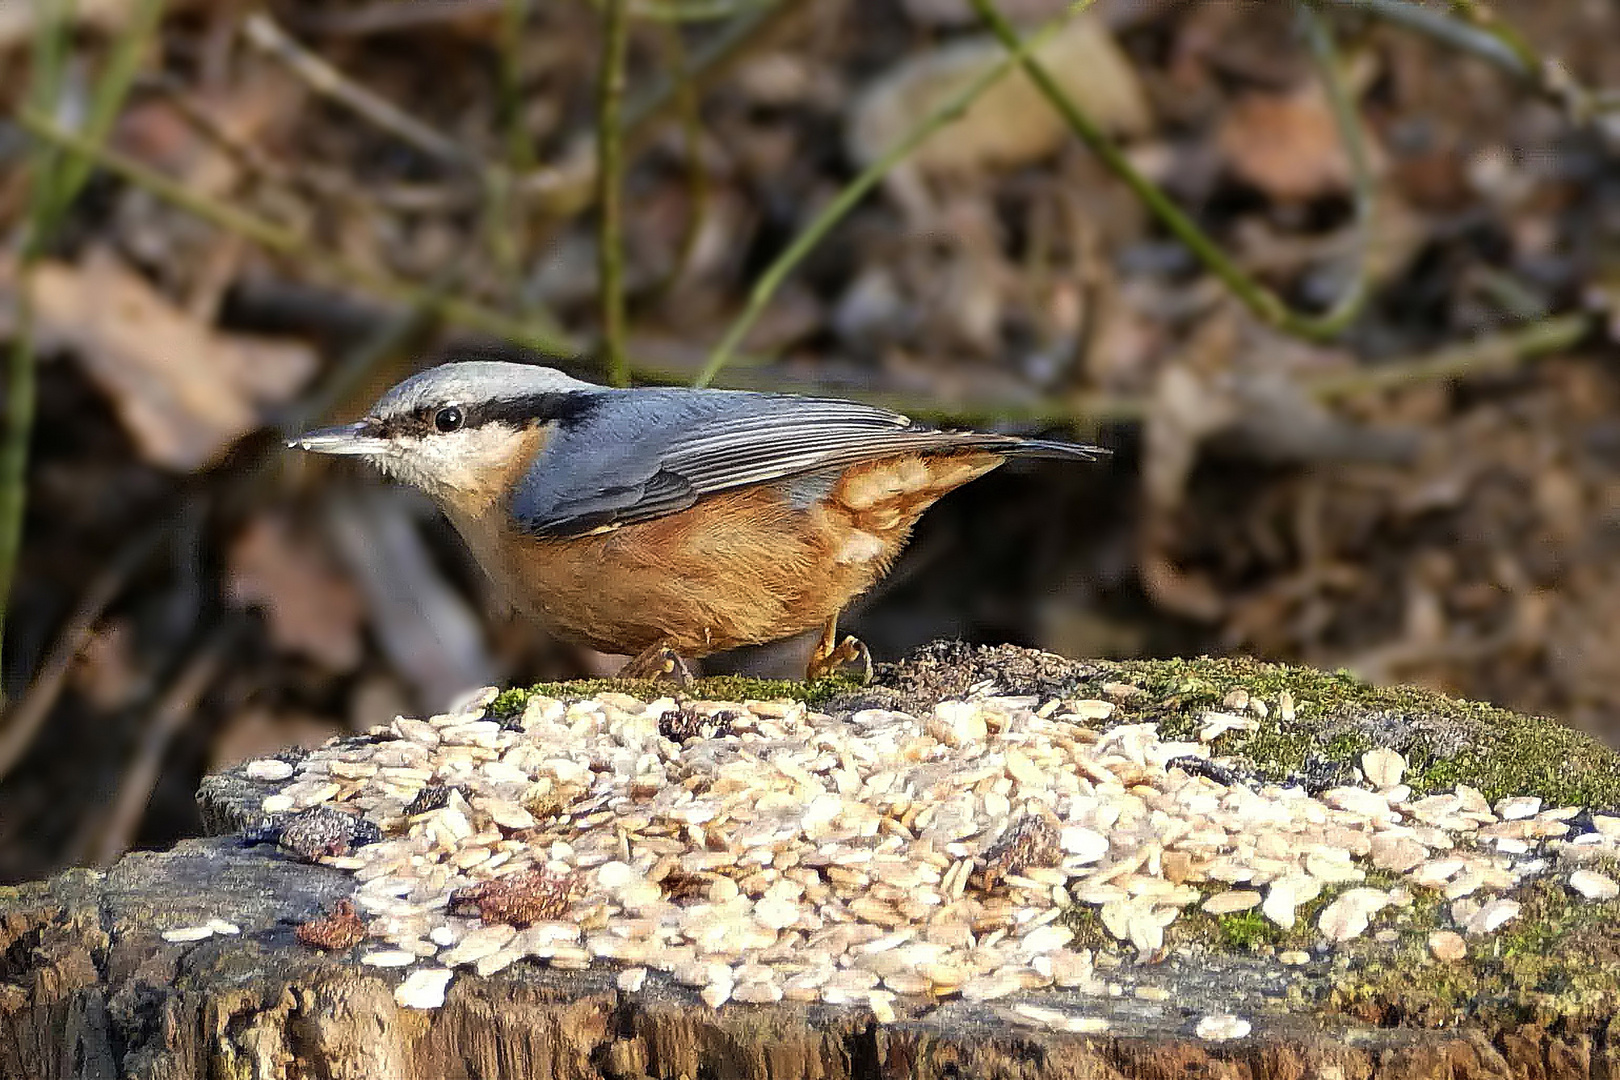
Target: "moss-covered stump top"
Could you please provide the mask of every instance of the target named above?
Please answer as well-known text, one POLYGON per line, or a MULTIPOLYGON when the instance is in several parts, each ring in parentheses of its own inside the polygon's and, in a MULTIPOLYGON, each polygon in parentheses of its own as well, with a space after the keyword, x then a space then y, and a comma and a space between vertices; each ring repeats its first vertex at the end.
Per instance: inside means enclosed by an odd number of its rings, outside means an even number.
POLYGON ((1045 1076, 1233 1074, 1387 1076, 1610 1073, 1608 1023, 1620 1004, 1615 755, 1558 725, 1417 691, 1372 689, 1343 676, 1235 661, 1083 664, 1025 650, 937 646, 882 672, 875 686, 707 683, 674 700, 647 686, 575 684, 480 696, 453 712, 212 777, 200 796, 208 822, 231 837, 128 860, 104 877, 80 873, 0 899, 0 1075, 187 1075, 482 1076, 1045 1076))

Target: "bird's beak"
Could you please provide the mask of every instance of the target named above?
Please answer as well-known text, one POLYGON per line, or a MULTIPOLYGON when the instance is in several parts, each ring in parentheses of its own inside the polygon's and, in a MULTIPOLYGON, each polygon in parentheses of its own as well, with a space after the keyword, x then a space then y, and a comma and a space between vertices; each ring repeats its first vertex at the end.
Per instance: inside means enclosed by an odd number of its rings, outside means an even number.
POLYGON ((374 435, 375 427, 366 421, 360 421, 352 424, 310 431, 288 441, 287 446, 312 452, 336 455, 372 456, 384 454, 390 447, 389 440, 374 435))

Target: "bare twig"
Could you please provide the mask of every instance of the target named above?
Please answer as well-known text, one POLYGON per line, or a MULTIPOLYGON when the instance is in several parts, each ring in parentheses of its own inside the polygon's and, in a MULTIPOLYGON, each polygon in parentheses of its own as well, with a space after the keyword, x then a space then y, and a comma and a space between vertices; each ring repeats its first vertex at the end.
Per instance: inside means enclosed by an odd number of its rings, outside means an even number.
MULTIPOLYGON (((118 37, 106 69, 97 84, 88 120, 83 129, 83 136, 93 143, 103 143, 111 131, 163 15, 166 0, 141 0, 118 37)), ((58 178, 53 217, 59 218, 79 193, 90 172, 90 164, 85 158, 71 157, 64 161, 58 178)))
POLYGON ((1534 66, 1526 63, 1520 52, 1490 30, 1456 19, 1441 9, 1403 0, 1330 0, 1335 6, 1360 10, 1384 20, 1421 33, 1453 48, 1473 54, 1520 78, 1531 78, 1535 73, 1534 66))
POLYGON ((200 194, 123 155, 89 143, 78 136, 60 129, 36 111, 26 110, 17 117, 20 126, 42 140, 75 154, 88 156, 105 169, 171 203, 229 231, 248 238, 274 252, 293 257, 341 281, 367 289, 385 298, 414 305, 425 304, 450 322, 500 337, 513 343, 552 356, 572 356, 580 350, 573 342, 464 298, 438 295, 429 287, 402 282, 329 253, 298 232, 200 194))
POLYGON ((483 172, 489 167, 460 144, 430 127, 368 89, 353 82, 326 61, 303 47, 264 12, 255 12, 242 23, 243 33, 251 44, 276 59, 319 94, 346 107, 380 129, 388 132, 419 151, 444 163, 483 172))
POLYGON ((1611 92, 1595 91, 1578 83, 1560 61, 1538 54, 1522 35, 1475 0, 1455 0, 1453 9, 1465 13, 1466 18, 1409 0, 1307 0, 1313 3, 1330 3, 1338 7, 1361 11, 1387 22, 1421 33, 1444 45, 1485 60, 1563 106, 1573 121, 1583 124, 1596 113, 1620 109, 1620 96, 1611 92))
POLYGON ((341 37, 361 37, 370 35, 404 32, 451 23, 476 20, 502 10, 507 0, 438 0, 430 4, 402 4, 392 0, 379 0, 363 6, 310 6, 288 15, 290 24, 305 33, 341 37))
POLYGON ((1069 5, 1066 12, 1020 42, 1015 31, 1006 56, 933 110, 843 188, 834 199, 825 206, 761 275, 750 291, 745 307, 727 330, 693 385, 704 388, 731 361, 733 354, 789 274, 825 236, 883 177, 929 137, 962 114, 970 104, 1061 28, 1068 18, 1088 8, 1094 0, 1080 0, 1069 5))
MULTIPOLYGON (((768 37, 785 22, 809 6, 808 0, 773 0, 769 3, 752 8, 719 31, 693 54, 686 78, 694 92, 700 94, 726 75, 758 42, 768 37)), ((679 107, 679 80, 669 79, 657 85, 626 109, 625 143, 632 151, 643 145, 660 123, 679 107)))
POLYGON ((622 188, 623 154, 621 115, 626 77, 625 68, 628 43, 628 0, 605 0, 603 42, 599 66, 597 122, 598 262, 604 362, 609 383, 627 387, 629 380, 625 350, 625 300, 623 286, 622 188))
MULTIPOLYGON (((521 58, 523 34, 531 0, 502 0, 497 75, 497 123, 505 137, 505 170, 493 170, 486 176, 482 229, 494 263, 509 286, 520 276, 528 224, 522 200, 517 199, 514 179, 532 170, 535 164, 534 149, 525 125, 521 83, 521 58)), ((522 296, 523 290, 509 288, 509 292, 522 296)))
POLYGON ((46 653, 27 690, 0 719, 0 781, 5 777, 29 749, 61 692, 71 665, 85 646, 105 610, 122 591, 128 579, 174 529, 173 519, 165 519, 126 542, 96 575, 46 653))
POLYGON ((664 27, 666 53, 679 104, 684 147, 687 161, 688 213, 670 267, 653 291, 656 296, 664 296, 683 275, 702 230, 709 197, 709 180, 702 147, 703 132, 699 96, 690 79, 684 40, 678 27, 671 25, 664 27))
POLYGON ((101 826, 90 842, 89 861, 95 866, 107 866, 128 848, 133 841, 160 774, 163 759, 174 738, 193 715, 198 704, 218 674, 221 665, 245 624, 239 616, 203 633, 146 718, 134 757, 126 766, 110 807, 104 813, 101 826))
MULTIPOLYGON (((1173 234, 1262 321, 1288 333, 1315 341, 1335 337, 1359 312, 1365 293, 1370 238, 1364 233, 1357 279, 1331 311, 1317 317, 1293 312, 1277 295, 1249 275, 1119 149, 1026 48, 1019 59, 1027 75, 1090 150, 1142 200, 1173 234)), ((1317 20, 1310 25, 1314 49, 1352 165, 1359 225, 1369 230, 1374 198, 1360 127, 1343 84, 1325 27, 1317 20)), ((1019 46, 1017 32, 991 0, 969 0, 982 21, 1011 51, 1019 46)))
POLYGON ((688 22, 712 21, 732 17, 748 9, 769 6, 775 0, 636 0, 631 10, 634 17, 673 24, 688 22))
MULTIPOLYGON (((1099 424, 1139 422, 1148 416, 1150 404, 1143 396, 1091 393, 1029 398, 977 398, 968 402, 919 397, 905 392, 794 381, 771 371, 736 368, 727 373, 727 387, 836 396, 892 409, 919 420, 942 424, 1094 427, 1099 424)), ((1307 396, 1326 403, 1363 393, 1449 379, 1498 374, 1532 358, 1559 352, 1574 346, 1592 330, 1593 318, 1582 313, 1554 317, 1413 357, 1392 359, 1346 372, 1301 380, 1301 388, 1307 396)), ((672 384, 681 380, 681 371, 640 369, 649 380, 672 384)))
POLYGON ((1550 317, 1501 333, 1484 335, 1472 341, 1459 343, 1413 358, 1363 366, 1346 373, 1315 378, 1304 383, 1309 394, 1326 402, 1359 393, 1454 378, 1471 377, 1502 372, 1529 358, 1559 352, 1574 346, 1590 332, 1594 324, 1591 316, 1581 313, 1550 317))
MULTIPOLYGON (((77 157, 60 155, 55 147, 39 144, 31 155, 28 214, 17 276, 16 322, 7 363, 4 442, 0 447, 0 647, 21 543, 27 495, 26 476, 35 405, 35 360, 33 342, 32 276, 35 268, 88 175, 88 167, 77 157)), ((142 0, 96 87, 83 141, 98 148, 107 136, 161 18, 164 0, 142 0)), ((37 6, 30 108, 46 114, 56 108, 60 97, 64 60, 72 28, 72 3, 50 0, 37 6)))
POLYGON ((502 14, 500 34, 499 94, 498 99, 499 123, 505 133, 507 164, 514 174, 521 176, 535 165, 534 147, 525 123, 521 82, 522 68, 523 32, 530 12, 531 0, 502 0, 502 14))
POLYGON ((1334 305, 1320 316, 1303 316, 1288 310, 1279 328, 1306 338, 1324 339, 1336 336, 1352 323, 1364 306, 1370 290, 1377 196, 1363 129, 1343 73, 1328 23, 1306 2, 1298 8, 1313 59, 1333 113, 1338 133, 1350 164, 1358 246, 1354 276, 1334 305))

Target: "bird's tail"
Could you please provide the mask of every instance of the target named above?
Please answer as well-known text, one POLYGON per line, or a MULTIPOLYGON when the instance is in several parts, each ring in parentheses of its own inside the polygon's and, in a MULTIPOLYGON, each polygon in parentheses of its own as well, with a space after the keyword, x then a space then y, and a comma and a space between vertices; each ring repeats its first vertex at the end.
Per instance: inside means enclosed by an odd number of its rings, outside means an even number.
POLYGON ((1093 461, 1109 455, 1112 451, 1096 445, 1064 442, 1052 440, 1010 437, 1008 444, 993 448, 1005 456, 1012 458, 1057 459, 1093 461))

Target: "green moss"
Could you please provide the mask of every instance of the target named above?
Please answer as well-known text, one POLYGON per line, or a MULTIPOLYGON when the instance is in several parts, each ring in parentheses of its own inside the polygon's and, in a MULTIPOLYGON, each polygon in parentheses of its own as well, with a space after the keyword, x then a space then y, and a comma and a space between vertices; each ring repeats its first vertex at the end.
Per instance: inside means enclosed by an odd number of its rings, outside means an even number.
POLYGON ((1251 950, 1260 945, 1270 943, 1275 931, 1279 929, 1256 908, 1247 911, 1232 913, 1216 917, 1214 921, 1219 933, 1220 944, 1230 950, 1251 950))
POLYGON ((1427 951, 1427 930, 1448 923, 1443 904, 1433 902, 1416 913, 1417 932, 1405 936, 1392 952, 1369 957, 1334 982, 1326 991, 1322 1004, 1368 1022, 1443 1026, 1466 1021, 1473 1024, 1537 1023, 1602 1024, 1620 1007, 1620 901, 1594 903, 1570 894, 1561 876, 1538 879, 1512 894, 1523 904, 1520 916, 1490 936, 1469 939, 1469 958, 1452 964, 1436 961, 1427 951))
POLYGON ((822 679, 809 683, 730 676, 714 676, 696 680, 690 687, 677 689, 667 684, 635 680, 595 679, 542 683, 526 688, 512 688, 499 695, 489 707, 493 715, 505 719, 520 715, 530 697, 537 695, 565 700, 578 700, 606 692, 616 692, 647 701, 671 695, 690 700, 741 701, 749 700, 764 701, 793 700, 814 706, 860 688, 854 680, 837 676, 822 679))
POLYGON ((1120 944, 1108 933, 1101 920, 1099 908, 1083 904, 1074 904, 1064 910, 1058 921, 1075 935, 1068 947, 1072 949, 1116 949, 1120 944))
POLYGON ((1537 795, 1550 804, 1604 809, 1620 806, 1620 757, 1584 735, 1545 718, 1532 717, 1414 687, 1382 687, 1366 683, 1345 672, 1330 673, 1239 658, 1132 662, 1102 664, 1101 680, 1131 683, 1147 692, 1121 700, 1115 722, 1155 722, 1165 738, 1194 738, 1205 710, 1221 710, 1227 693, 1240 687, 1268 705, 1269 713, 1255 732, 1228 732, 1215 742, 1216 753, 1246 757, 1267 778, 1281 780, 1302 772, 1338 783, 1321 763, 1354 764, 1367 749, 1387 745, 1406 755, 1411 765, 1405 780, 1420 792, 1446 791, 1461 782, 1477 788, 1490 800, 1511 795, 1537 795), (1295 699, 1295 719, 1283 725, 1277 701, 1285 689, 1295 699))

